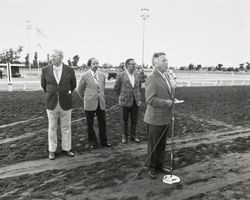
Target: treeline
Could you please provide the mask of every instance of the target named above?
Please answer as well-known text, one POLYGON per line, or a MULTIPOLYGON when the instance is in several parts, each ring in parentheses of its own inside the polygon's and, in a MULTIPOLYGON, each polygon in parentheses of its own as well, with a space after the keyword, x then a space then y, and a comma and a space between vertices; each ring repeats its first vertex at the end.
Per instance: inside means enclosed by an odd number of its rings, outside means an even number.
MULTIPOLYGON (((25 67, 29 68, 29 66, 32 68, 40 68, 45 66, 49 64, 50 62, 50 58, 49 60, 50 55, 48 53, 46 60, 42 61, 41 62, 38 58, 38 53, 36 52, 34 53, 34 57, 32 58, 31 59, 29 54, 26 54, 25 58, 25 62, 21 62, 20 60, 22 51, 23 51, 23 46, 18 46, 18 48, 14 49, 13 48, 5 49, 0 54, 0 63, 8 63, 6 62, 17 64, 25 64, 25 67)), ((224 67, 223 64, 218 64, 214 67, 215 66, 204 67, 200 64, 195 65, 191 63, 187 66, 182 66, 178 69, 184 71, 198 71, 202 70, 211 71, 222 71, 233 72, 246 71, 250 71, 250 62, 240 63, 238 67, 224 67)), ((68 65, 78 69, 86 69, 88 68, 86 64, 79 65, 80 55, 76 55, 71 58, 68 59, 67 62, 68 65)), ((108 63, 104 63, 101 67, 104 69, 117 68, 124 68, 124 62, 120 62, 122 63, 118 66, 112 66, 114 65, 108 63)), ((138 68, 153 68, 153 66, 147 66, 138 66, 138 68)), ((169 68, 176 69, 175 67, 171 67, 169 68)))
POLYGON ((239 64, 239 66, 235 67, 224 67, 223 64, 218 64, 218 65, 214 67, 215 66, 204 67, 200 64, 196 65, 192 64, 189 64, 187 67, 183 66, 179 68, 179 70, 188 71, 201 71, 199 70, 215 71, 232 72, 249 71, 250 71, 250 63, 248 62, 244 63, 239 64))

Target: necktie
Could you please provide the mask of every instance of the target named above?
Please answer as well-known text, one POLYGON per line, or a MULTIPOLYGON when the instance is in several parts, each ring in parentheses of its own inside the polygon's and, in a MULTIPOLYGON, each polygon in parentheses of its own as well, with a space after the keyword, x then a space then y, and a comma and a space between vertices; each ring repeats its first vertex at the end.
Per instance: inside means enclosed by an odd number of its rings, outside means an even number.
POLYGON ((95 72, 94 76, 94 80, 98 88, 99 88, 99 84, 97 78, 97 74, 95 72))

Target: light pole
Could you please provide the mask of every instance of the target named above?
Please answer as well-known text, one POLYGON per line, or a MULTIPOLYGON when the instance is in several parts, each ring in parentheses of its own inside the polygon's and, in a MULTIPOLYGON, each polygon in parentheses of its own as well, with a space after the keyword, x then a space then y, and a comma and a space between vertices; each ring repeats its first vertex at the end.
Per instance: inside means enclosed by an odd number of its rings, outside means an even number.
POLYGON ((32 21, 28 20, 27 19, 26 24, 27 22, 26 29, 28 32, 28 45, 29 59, 29 74, 31 71, 31 61, 30 63, 31 55, 31 33, 32 27, 31 22, 32 21))
POLYGON ((151 15, 148 14, 149 10, 150 9, 144 8, 142 9, 141 10, 142 14, 141 15, 143 22, 143 34, 142 49, 142 66, 144 69, 144 47, 145 33, 145 23, 146 19, 151 15))

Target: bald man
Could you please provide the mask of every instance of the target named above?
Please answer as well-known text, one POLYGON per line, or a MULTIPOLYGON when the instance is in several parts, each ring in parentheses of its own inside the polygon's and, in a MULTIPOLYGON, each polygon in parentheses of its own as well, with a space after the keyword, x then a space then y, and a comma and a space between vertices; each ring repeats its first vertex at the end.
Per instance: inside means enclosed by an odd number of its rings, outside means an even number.
POLYGON ((71 150, 71 119, 72 97, 72 93, 76 87, 76 79, 74 70, 70 67, 62 63, 63 57, 63 52, 60 50, 54 50, 51 55, 51 60, 52 64, 47 66, 42 69, 41 86, 45 93, 45 101, 49 123, 48 134, 49 157, 50 161, 55 159, 55 153, 57 149, 57 127, 58 119, 60 118, 61 129, 62 139, 62 150, 69 156, 73 158, 74 154, 71 150))

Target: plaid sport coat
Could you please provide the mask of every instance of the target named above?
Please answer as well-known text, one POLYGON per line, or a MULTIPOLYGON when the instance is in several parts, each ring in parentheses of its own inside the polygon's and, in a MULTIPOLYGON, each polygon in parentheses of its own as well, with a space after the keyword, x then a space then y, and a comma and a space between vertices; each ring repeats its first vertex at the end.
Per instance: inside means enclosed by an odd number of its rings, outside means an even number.
POLYGON ((135 72, 134 73, 135 80, 134 87, 132 87, 132 85, 129 79, 128 75, 126 71, 122 71, 118 76, 115 83, 114 88, 115 92, 119 95, 118 103, 120 106, 129 107, 133 105, 134 100, 134 98, 138 106, 141 106, 141 91, 140 93, 141 85, 141 80, 139 74, 135 72))

